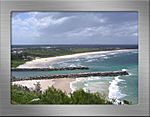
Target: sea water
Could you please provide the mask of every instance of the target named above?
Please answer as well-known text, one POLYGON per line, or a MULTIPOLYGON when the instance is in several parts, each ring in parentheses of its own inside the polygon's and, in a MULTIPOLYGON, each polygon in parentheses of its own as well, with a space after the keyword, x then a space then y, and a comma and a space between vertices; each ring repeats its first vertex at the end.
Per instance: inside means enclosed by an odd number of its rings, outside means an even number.
POLYGON ((106 77, 97 77, 99 76, 94 77, 76 78, 76 81, 73 81, 70 85, 70 86, 73 91, 81 88, 88 92, 99 92, 105 95, 110 99, 127 100, 131 102, 133 103, 131 104, 137 104, 138 102, 138 50, 136 49, 127 49, 129 50, 121 51, 113 51, 99 54, 89 55, 78 57, 70 58, 47 64, 47 67, 66 67, 85 66, 89 67, 89 70, 79 70, 59 71, 29 71, 20 71, 22 72, 14 71, 12 72, 12 76, 14 76, 17 78, 21 78, 47 75, 56 74, 68 74, 72 73, 91 72, 112 71, 118 71, 125 70, 130 74, 126 76, 106 77))

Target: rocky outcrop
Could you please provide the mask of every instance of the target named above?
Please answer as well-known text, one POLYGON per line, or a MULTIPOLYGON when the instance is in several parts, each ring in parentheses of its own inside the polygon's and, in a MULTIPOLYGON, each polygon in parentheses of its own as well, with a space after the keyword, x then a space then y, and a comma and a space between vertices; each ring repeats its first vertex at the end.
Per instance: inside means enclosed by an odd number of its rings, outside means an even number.
POLYGON ((58 74, 46 76, 39 76, 35 77, 23 78, 12 79, 13 81, 15 80, 19 81, 17 80, 31 80, 42 79, 46 79, 61 78, 75 78, 82 77, 97 76, 104 76, 102 77, 107 76, 117 76, 128 75, 130 74, 126 71, 112 71, 108 72, 88 72, 84 73, 70 74, 58 74))
POLYGON ((15 71, 51 71, 64 70, 88 70, 89 68, 90 67, 80 66, 78 67, 68 67, 54 68, 13 68, 10 70, 15 71))

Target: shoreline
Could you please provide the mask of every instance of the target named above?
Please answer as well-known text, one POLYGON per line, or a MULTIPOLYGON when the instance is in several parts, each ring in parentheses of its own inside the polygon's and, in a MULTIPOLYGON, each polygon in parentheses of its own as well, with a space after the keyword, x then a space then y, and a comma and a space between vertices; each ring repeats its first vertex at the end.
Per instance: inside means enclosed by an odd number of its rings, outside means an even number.
MULTIPOLYGON (((54 87, 63 91, 66 91, 66 93, 70 93, 74 91, 71 85, 72 85, 73 82, 76 82, 76 78, 71 78, 73 77, 67 78, 63 77, 65 78, 51 79, 38 79, 37 81, 37 79, 21 81, 14 81, 11 83, 21 84, 26 86, 27 84, 27 87, 31 87, 31 83, 33 88, 33 84, 37 82, 40 82, 42 89, 43 92, 47 87, 48 89, 48 86, 54 86, 54 87)), ((136 49, 123 49, 119 50, 115 50, 107 51, 89 52, 81 53, 69 55, 60 56, 54 57, 42 58, 34 60, 27 62, 26 63, 19 66, 18 68, 42 68, 43 63, 45 64, 50 62, 54 62, 54 61, 66 59, 80 57, 89 55, 100 54, 110 53, 119 52, 126 52, 134 50, 138 50, 136 49)), ((105 85, 103 88, 105 87, 106 89, 105 85)))
MULTIPOLYGON (((31 90, 34 90, 35 86, 33 85, 36 84, 38 82, 40 83, 41 87, 41 91, 43 92, 49 88, 47 87, 52 87, 53 85, 53 87, 62 91, 68 95, 71 93, 72 93, 77 90, 79 89, 74 89, 73 86, 74 83, 83 82, 81 81, 85 81, 88 79, 82 78, 81 77, 79 81, 79 78, 60 78, 58 79, 48 79, 34 80, 30 80, 16 81, 10 82, 13 84, 11 85, 25 86, 31 90)), ((101 88, 100 92, 103 96, 108 97, 109 92, 108 87, 109 89, 109 85, 105 84, 100 84, 102 85, 98 87, 101 88)), ((87 92, 87 90, 84 86, 83 90, 86 92, 87 92)), ((90 92, 93 93, 98 91, 96 91, 92 92, 94 91, 90 92)))
POLYGON ((75 58, 84 56, 98 54, 102 54, 112 52, 121 52, 135 50, 137 49, 119 49, 121 50, 116 50, 104 51, 90 52, 80 53, 68 55, 59 56, 53 57, 41 58, 30 61, 27 62, 21 65, 20 65, 17 67, 15 68, 43 68, 47 67, 47 65, 48 63, 57 61, 71 58, 75 58))
MULTIPOLYGON (((37 66, 39 67, 44 64, 47 64, 48 67, 48 62, 57 62, 57 60, 63 60, 71 58, 75 58, 76 59, 75 57, 85 56, 86 57, 88 55, 92 55, 97 54, 99 53, 103 55, 104 53, 104 55, 108 53, 109 54, 114 54, 116 52, 121 53, 126 52, 124 53, 129 52, 133 53, 138 49, 123 49, 125 50, 120 50, 106 51, 92 52, 80 53, 76 54, 68 55, 53 57, 44 58, 38 59, 32 61, 28 61, 30 62, 30 65, 39 65, 37 66), (38 60, 38 63, 36 64, 33 62, 35 61, 38 60), (44 60, 45 62, 45 63, 43 62, 44 60)), ((42 82, 46 82, 46 80, 50 82, 48 85, 50 86, 54 86, 54 87, 63 91, 64 93, 64 91, 68 94, 72 92, 73 92, 73 88, 71 83, 76 82, 78 78, 67 77, 69 78, 64 77, 64 80, 59 77, 57 78, 59 79, 48 79, 50 80, 44 79, 40 79, 45 81, 42 82), (67 81, 67 79, 72 79, 71 81, 67 81), (57 83, 58 81, 58 85, 57 83), (65 89, 64 87, 65 85, 65 89)), ((121 79, 118 80, 115 76, 114 79, 112 79, 108 86, 104 84, 105 85, 101 84, 99 84, 101 85, 96 88, 100 88, 105 94, 105 92, 107 93, 106 96, 108 93, 108 98, 114 97, 114 95, 115 94, 116 94, 115 97, 119 98, 118 97, 118 91, 119 93, 119 95, 124 95, 125 93, 120 92, 121 91, 117 88, 119 87, 118 85, 118 81, 119 83, 121 79), (118 89, 114 92, 114 88, 116 89, 118 89), (114 93, 114 94, 112 94, 110 93, 114 93)), ((28 68, 28 63, 27 65, 27 69, 29 68, 33 66, 29 66, 28 68)), ((124 69, 122 69, 122 71, 127 71, 124 69)), ((34 79, 34 81, 38 81, 39 80, 34 79)), ((91 90, 91 92, 93 91, 95 90, 91 90)), ((38 68, 36 66, 34 67, 38 68)), ((15 82, 20 82, 18 81, 17 81, 15 82)), ((30 82, 29 79, 28 81, 30 82)), ((129 75, 131 75, 130 73, 129 75)), ((28 84, 30 84, 29 82, 28 84)))
POLYGON ((52 86, 57 89, 61 89, 60 90, 67 93, 68 94, 72 92, 72 90, 70 86, 70 83, 76 80, 75 78, 60 78, 58 79, 50 79, 36 80, 28 80, 18 81, 14 81, 13 80, 12 85, 18 85, 25 86, 30 89, 32 89, 30 90, 34 89, 34 83, 35 85, 38 81, 39 82, 41 86, 41 90, 42 92, 46 90, 47 88, 52 86))
POLYGON ((70 83, 70 88, 72 89, 72 93, 75 91, 81 89, 79 88, 75 87, 80 84, 77 83, 81 83, 83 85, 81 86, 82 88, 85 92, 94 93, 98 92, 105 97, 108 97, 109 91, 109 83, 104 82, 106 83, 100 82, 100 85, 99 86, 95 86, 100 90, 94 89, 91 88, 91 87, 87 82, 91 80, 92 82, 93 79, 88 78, 88 79, 84 77, 82 78, 76 78, 76 80, 71 82, 70 83), (74 85, 76 84, 76 86, 73 86, 74 85))

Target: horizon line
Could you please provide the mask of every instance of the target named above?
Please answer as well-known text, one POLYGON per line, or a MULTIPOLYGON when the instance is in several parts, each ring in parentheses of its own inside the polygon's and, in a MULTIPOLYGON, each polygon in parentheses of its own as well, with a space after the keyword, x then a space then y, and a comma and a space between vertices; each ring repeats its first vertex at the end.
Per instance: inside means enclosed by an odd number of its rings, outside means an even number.
POLYGON ((138 44, 11 44, 11 46, 18 45, 137 45, 138 47, 138 44))

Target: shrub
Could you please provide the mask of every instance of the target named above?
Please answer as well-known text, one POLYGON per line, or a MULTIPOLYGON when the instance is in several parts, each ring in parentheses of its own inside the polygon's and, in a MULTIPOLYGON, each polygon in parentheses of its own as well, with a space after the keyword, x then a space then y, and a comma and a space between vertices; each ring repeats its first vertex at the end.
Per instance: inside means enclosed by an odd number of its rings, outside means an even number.
POLYGON ((88 93, 83 91, 85 90, 78 90, 73 93, 69 95, 68 95, 62 91, 53 87, 49 87, 47 90, 42 93, 37 92, 35 91, 31 91, 26 87, 19 86, 15 85, 13 85, 12 88, 11 98, 12 100, 12 104, 113 104, 107 100, 105 100, 107 99, 99 94, 101 93, 88 93))
POLYGON ((38 98, 37 94, 32 91, 31 92, 28 88, 20 86, 14 85, 13 87, 12 85, 11 96, 12 104, 26 104, 30 103, 31 100, 35 98, 38 98))
POLYGON ((42 103, 45 104, 68 104, 70 101, 70 99, 65 93, 58 89, 56 89, 52 86, 53 87, 50 87, 42 94, 41 99, 42 103))
POLYGON ((99 94, 101 93, 91 93, 83 92, 85 91, 81 89, 76 91, 72 94, 71 95, 71 103, 74 104, 111 104, 111 102, 109 102, 109 101, 105 99, 106 98, 101 95, 99 94))

